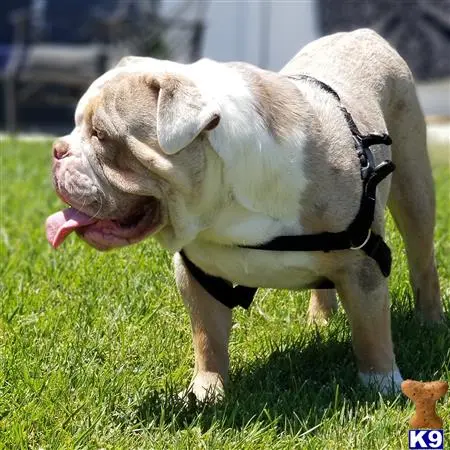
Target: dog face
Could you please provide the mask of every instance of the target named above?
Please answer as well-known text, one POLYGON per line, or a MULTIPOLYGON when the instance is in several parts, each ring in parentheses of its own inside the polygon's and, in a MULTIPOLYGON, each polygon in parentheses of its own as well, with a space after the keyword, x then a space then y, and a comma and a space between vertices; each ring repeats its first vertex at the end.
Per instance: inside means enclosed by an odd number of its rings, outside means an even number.
POLYGON ((56 141, 53 150, 53 182, 58 195, 84 217, 76 229, 81 237, 98 249, 106 249, 136 242, 153 233, 179 226, 176 222, 181 201, 191 202, 201 196, 206 167, 205 150, 210 147, 205 131, 215 128, 219 123, 220 117, 213 102, 206 100, 194 83, 188 78, 179 74, 158 73, 153 75, 146 73, 121 73, 96 81, 81 99, 76 110, 75 127, 71 134, 56 141))

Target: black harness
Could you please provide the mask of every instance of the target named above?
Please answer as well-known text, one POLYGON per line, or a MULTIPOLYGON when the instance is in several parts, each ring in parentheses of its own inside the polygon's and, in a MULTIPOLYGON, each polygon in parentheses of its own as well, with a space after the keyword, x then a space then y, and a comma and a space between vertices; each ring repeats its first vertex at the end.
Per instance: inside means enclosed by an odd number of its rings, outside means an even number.
MULTIPOLYGON (((374 134, 362 135, 358 129, 351 115, 341 102, 339 95, 328 85, 312 77, 305 75, 287 77, 296 80, 310 81, 335 97, 339 103, 340 109, 343 113, 353 137, 357 154, 361 167, 361 176, 363 188, 359 211, 346 230, 334 233, 329 232, 307 235, 279 236, 264 244, 251 246, 239 245, 240 248, 269 251, 321 251, 325 252, 348 249, 361 250, 376 261, 382 273, 385 277, 389 276, 391 268, 391 251, 381 236, 373 232, 371 228, 374 218, 376 202, 376 186, 396 168, 392 161, 386 160, 377 165, 370 147, 377 144, 391 145, 392 139, 386 134, 374 134)), ((181 255, 187 268, 203 288, 212 296, 227 307, 232 308, 239 305, 247 309, 250 305, 258 288, 235 285, 224 279, 207 274, 188 259, 185 253, 181 251, 181 255)), ((335 285, 329 280, 325 280, 316 288, 331 288, 335 285)))

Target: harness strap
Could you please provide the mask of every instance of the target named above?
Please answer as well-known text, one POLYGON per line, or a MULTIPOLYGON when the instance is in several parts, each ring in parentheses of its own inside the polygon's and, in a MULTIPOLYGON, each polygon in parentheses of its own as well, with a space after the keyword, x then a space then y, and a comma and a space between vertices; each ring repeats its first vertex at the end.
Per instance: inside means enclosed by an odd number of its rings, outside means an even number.
MULTIPOLYGON (((341 99, 335 90, 323 82, 307 75, 290 75, 289 79, 309 81, 332 95, 338 101, 354 140, 356 152, 360 162, 363 187, 359 210, 355 217, 346 230, 337 233, 325 232, 310 235, 280 236, 264 244, 251 246, 239 245, 240 248, 271 251, 328 251, 349 249, 356 250, 361 250, 376 261, 382 273, 385 277, 389 276, 392 262, 391 253, 389 248, 380 235, 372 232, 371 227, 374 219, 376 203, 376 188, 378 183, 394 171, 395 167, 392 161, 386 160, 377 165, 370 146, 378 144, 391 145, 392 139, 386 134, 374 134, 362 135, 349 112, 341 103, 341 99)), ((246 309, 250 306, 257 289, 243 286, 234 286, 229 282, 221 278, 206 274, 203 270, 198 267, 181 250, 180 254, 187 268, 198 282, 209 294, 229 308, 240 306, 246 309)))
POLYGON ((180 254, 187 268, 196 280, 210 295, 230 309, 237 306, 241 306, 245 309, 248 309, 253 300, 255 293, 256 295, 257 288, 252 288, 238 285, 234 286, 229 282, 219 277, 217 277, 207 274, 190 260, 182 250, 180 254))

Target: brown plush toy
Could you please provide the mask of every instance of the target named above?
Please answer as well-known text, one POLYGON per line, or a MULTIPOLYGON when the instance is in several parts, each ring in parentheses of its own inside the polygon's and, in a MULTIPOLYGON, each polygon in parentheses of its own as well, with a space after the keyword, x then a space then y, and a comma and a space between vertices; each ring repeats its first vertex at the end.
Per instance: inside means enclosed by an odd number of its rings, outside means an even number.
POLYGON ((437 400, 444 396, 448 389, 448 383, 443 381, 426 382, 422 382, 411 380, 406 380, 402 382, 401 387, 403 392, 415 405, 416 409, 415 414, 410 420, 410 425, 412 429, 424 428, 427 429, 442 429, 443 425, 443 421, 436 413, 436 404, 437 400))

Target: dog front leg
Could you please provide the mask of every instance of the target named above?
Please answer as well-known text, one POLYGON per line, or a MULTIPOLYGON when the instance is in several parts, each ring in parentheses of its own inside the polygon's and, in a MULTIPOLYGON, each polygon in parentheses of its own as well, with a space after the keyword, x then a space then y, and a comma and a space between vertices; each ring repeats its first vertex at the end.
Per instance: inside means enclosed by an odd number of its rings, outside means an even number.
POLYGON ((231 310, 223 305, 206 292, 191 274, 185 265, 181 257, 178 253, 174 255, 175 276, 177 286, 190 315, 192 329, 195 360, 195 366, 193 379, 185 395, 192 392, 199 401, 216 401, 223 397, 224 385, 227 381, 229 365, 228 345, 231 326, 231 310))
POLYGON ((382 393, 394 393, 399 391, 402 378, 396 365, 391 334, 390 309, 387 281, 381 273, 376 263, 368 257, 362 257, 359 264, 349 268, 336 279, 336 286, 341 300, 348 317, 352 331, 352 341, 358 364, 360 378, 365 385, 370 385, 376 388, 382 393))

